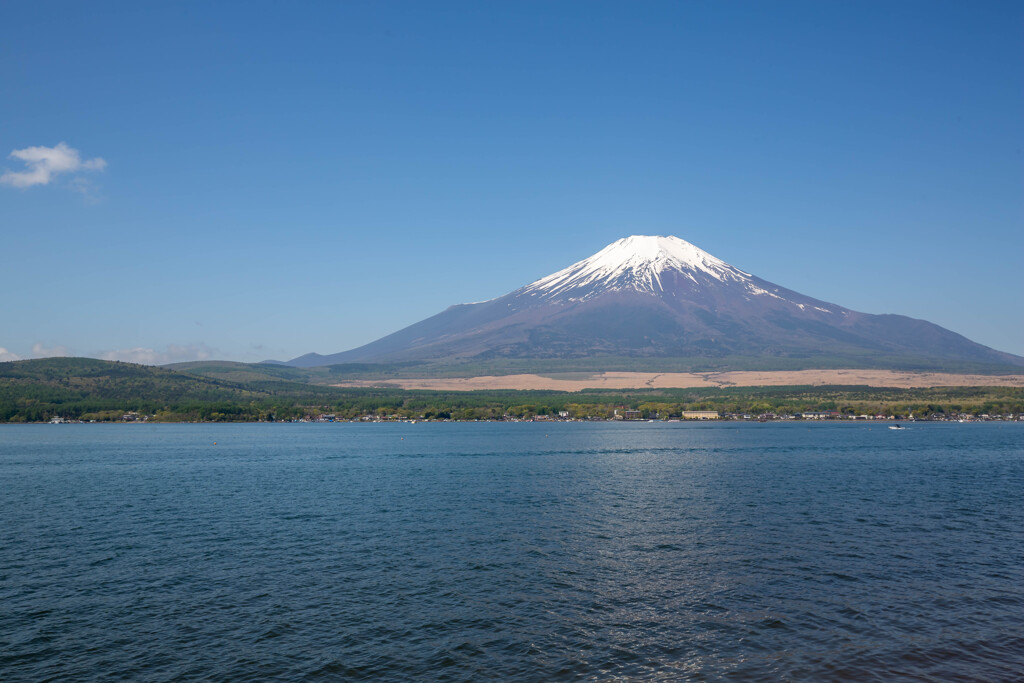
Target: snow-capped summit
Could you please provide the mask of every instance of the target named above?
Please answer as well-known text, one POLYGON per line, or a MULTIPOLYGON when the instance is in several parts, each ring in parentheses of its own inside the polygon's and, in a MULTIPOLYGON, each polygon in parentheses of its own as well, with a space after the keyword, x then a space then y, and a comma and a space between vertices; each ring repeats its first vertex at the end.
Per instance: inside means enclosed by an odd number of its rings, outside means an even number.
POLYGON ((597 365, 616 358, 633 369, 646 357, 646 366, 663 372, 663 359, 676 359, 677 364, 707 359, 739 370, 741 365, 762 368, 773 363, 780 366, 869 367, 877 364, 940 368, 954 362, 1024 365, 1024 359, 990 349, 928 322, 897 315, 866 315, 801 294, 749 274, 677 237, 635 235, 618 240, 593 255, 496 299, 453 307, 364 346, 327 357, 312 353, 289 362, 304 367, 341 363, 472 360, 476 364, 508 359, 588 359, 597 365))
POLYGON ((527 285, 522 291, 546 298, 568 295, 572 300, 585 300, 606 291, 634 290, 643 292, 656 293, 666 291, 661 275, 667 271, 680 273, 695 283, 699 283, 698 277, 707 276, 723 282, 727 281, 750 282, 751 276, 678 237, 634 235, 616 241, 595 254, 564 269, 527 285))
POLYGON ((611 293, 638 293, 707 303, 711 300, 740 297, 748 301, 753 297, 768 297, 793 308, 840 315, 844 309, 794 293, 762 280, 725 262, 689 242, 674 236, 654 236, 634 235, 614 242, 590 257, 532 283, 512 294, 554 302, 580 302, 611 293))

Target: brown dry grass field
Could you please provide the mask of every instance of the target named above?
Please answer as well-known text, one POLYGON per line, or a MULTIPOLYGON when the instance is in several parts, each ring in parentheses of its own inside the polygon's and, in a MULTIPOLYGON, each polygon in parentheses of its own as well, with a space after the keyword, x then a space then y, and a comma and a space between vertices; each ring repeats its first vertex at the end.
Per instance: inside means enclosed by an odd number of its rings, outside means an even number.
POLYGON ((1024 375, 991 375, 906 372, 885 370, 803 370, 799 371, 743 371, 708 373, 668 373, 614 372, 596 373, 588 377, 581 377, 579 373, 572 373, 567 376, 526 374, 461 378, 417 378, 384 380, 347 380, 333 385, 341 387, 394 387, 406 389, 471 391, 476 390, 550 390, 576 392, 588 389, 611 389, 782 386, 864 385, 876 387, 917 388, 945 386, 995 386, 1024 387, 1024 375))

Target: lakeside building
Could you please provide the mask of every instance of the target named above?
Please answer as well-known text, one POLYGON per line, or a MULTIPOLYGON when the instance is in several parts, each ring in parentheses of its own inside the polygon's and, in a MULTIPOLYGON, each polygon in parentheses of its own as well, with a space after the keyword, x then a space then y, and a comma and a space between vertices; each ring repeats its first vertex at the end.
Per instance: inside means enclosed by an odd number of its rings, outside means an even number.
POLYGON ((697 410, 695 411, 683 411, 681 416, 685 419, 706 420, 716 420, 720 418, 718 411, 707 411, 697 410))

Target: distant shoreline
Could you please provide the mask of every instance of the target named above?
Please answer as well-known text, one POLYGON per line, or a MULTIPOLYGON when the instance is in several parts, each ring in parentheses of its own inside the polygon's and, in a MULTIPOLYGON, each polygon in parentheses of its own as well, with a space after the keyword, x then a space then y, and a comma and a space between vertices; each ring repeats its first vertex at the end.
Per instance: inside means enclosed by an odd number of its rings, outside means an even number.
POLYGON ((122 421, 93 421, 71 420, 10 423, 0 423, 0 426, 63 425, 230 425, 253 424, 432 424, 457 423, 535 423, 539 424, 598 423, 629 424, 721 424, 726 423, 761 424, 767 423, 808 424, 844 424, 877 425, 939 423, 1024 423, 1024 416, 1009 416, 1003 415, 974 417, 959 419, 931 416, 913 418, 889 416, 841 415, 808 418, 798 415, 778 415, 761 418, 749 415, 725 414, 715 418, 632 418, 628 419, 599 417, 567 418, 541 416, 529 418, 500 417, 492 418, 416 418, 378 418, 365 416, 358 418, 267 420, 214 421, 210 420, 178 421, 144 420, 126 422, 122 421))
POLYGON ((334 387, 353 388, 389 387, 410 390, 459 391, 495 390, 544 390, 579 392, 591 389, 652 389, 784 386, 862 386, 912 389, 916 388, 984 386, 1003 387, 1024 387, 1024 375, 992 375, 852 369, 833 370, 765 371, 737 371, 700 373, 606 372, 580 377, 580 373, 565 373, 572 376, 561 376, 557 373, 501 375, 455 378, 402 378, 374 380, 353 379, 332 383, 334 387))
MULTIPOLYGON (((1002 416, 1017 420, 1024 416, 1024 374, 989 375, 871 370, 809 370, 664 373, 559 371, 516 375, 420 379, 348 379, 347 383, 333 386, 295 381, 296 377, 254 372, 250 366, 212 367, 212 376, 85 358, 53 358, 0 364, 0 422, 33 423, 55 421, 112 422, 275 422, 293 420, 442 420, 592 418, 652 419, 677 417, 738 416, 767 419, 797 415, 819 418, 854 416, 973 419, 1002 416)), ((333 382, 346 382, 336 375, 333 382)))

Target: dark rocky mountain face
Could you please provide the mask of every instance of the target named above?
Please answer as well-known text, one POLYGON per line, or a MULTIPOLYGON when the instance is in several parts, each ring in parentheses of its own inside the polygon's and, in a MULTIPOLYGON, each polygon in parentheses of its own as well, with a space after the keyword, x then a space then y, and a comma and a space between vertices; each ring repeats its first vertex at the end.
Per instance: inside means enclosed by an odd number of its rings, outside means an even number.
POLYGON ((291 365, 306 367, 339 363, 451 359, 535 358, 539 359, 614 356, 666 358, 774 357, 807 359, 852 357, 862 364, 871 357, 931 359, 941 367, 942 361, 1024 366, 1024 358, 990 349, 928 322, 897 315, 875 315, 856 312, 788 290, 744 272, 675 237, 634 236, 617 241, 591 257, 504 296, 486 302, 459 305, 364 346, 328 356, 311 354, 290 361, 291 365))

